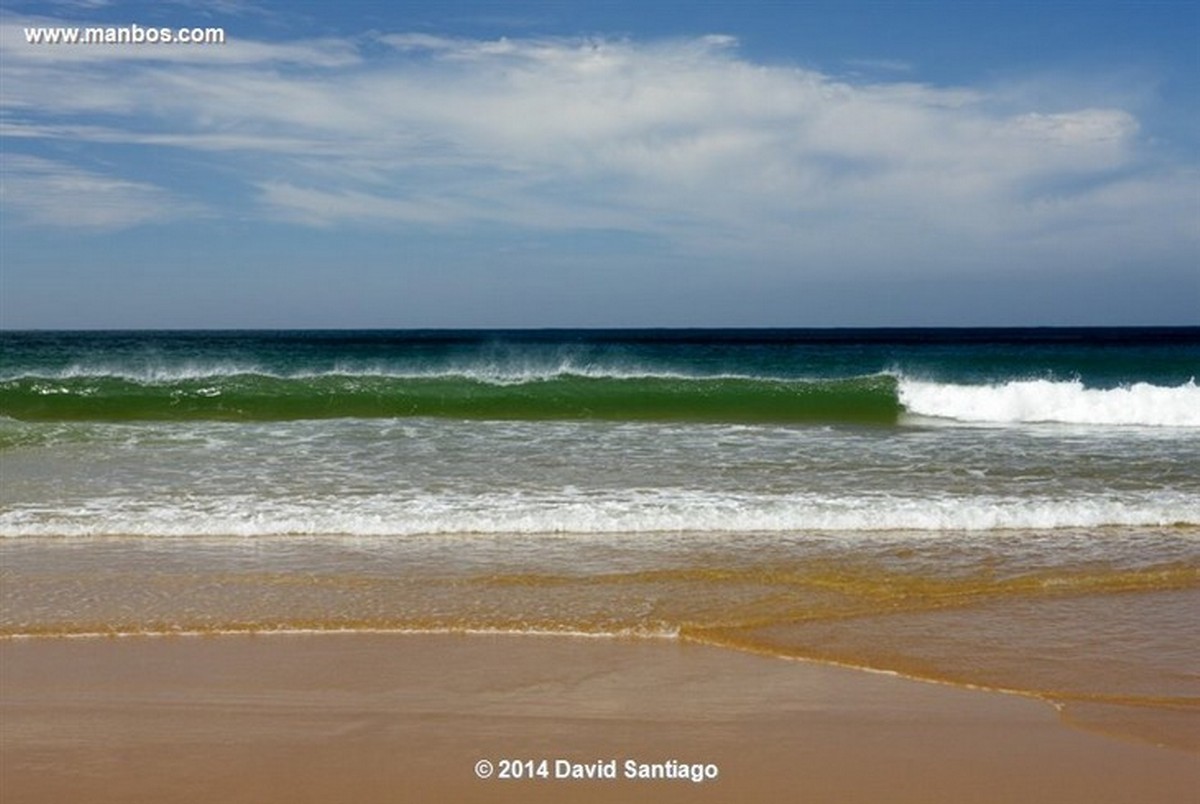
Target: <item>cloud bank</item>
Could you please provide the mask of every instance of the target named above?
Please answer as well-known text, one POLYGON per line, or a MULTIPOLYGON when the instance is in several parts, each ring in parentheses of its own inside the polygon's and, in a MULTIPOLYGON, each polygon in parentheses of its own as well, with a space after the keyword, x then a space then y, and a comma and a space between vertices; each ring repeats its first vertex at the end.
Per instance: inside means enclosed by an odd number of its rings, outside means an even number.
POLYGON ((403 32, 287 42, 232 41, 223 47, 59 48, 26 45, 22 28, 47 22, 9 17, 0 28, 6 77, 1 98, 6 149, 4 206, 37 226, 146 226, 188 209, 323 229, 386 229, 458 236, 475 231, 604 232, 656 243, 670 253, 865 272, 887 265, 1026 271, 1053 261, 1073 268, 1195 256, 1200 225, 1197 166, 1156 156, 1136 116, 1117 105, 1073 106, 1070 98, 1021 102, 1010 86, 933 86, 909 80, 865 81, 788 65, 756 63, 729 37, 715 35, 659 41, 578 38, 464 39, 403 32), (221 179, 221 199, 155 172, 152 162, 160 156, 199 165, 221 179), (136 145, 144 161, 109 160, 107 172, 72 161, 81 148, 118 150, 136 145), (75 203, 51 203, 66 194, 66 175, 75 176, 75 203))

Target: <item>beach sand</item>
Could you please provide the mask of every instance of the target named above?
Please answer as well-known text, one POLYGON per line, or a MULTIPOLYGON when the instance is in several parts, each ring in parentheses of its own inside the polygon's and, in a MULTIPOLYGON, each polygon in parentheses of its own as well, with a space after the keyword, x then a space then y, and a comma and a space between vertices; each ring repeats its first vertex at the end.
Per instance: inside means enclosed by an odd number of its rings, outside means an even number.
POLYGON ((307 634, 297 635, 20 639, 0 641, 0 799, 4 804, 88 802, 489 802, 592 801, 885 802, 1195 802, 1200 788, 1200 755, 1073 729, 1040 701, 666 640, 484 635, 307 634), (700 783, 684 780, 554 780, 558 759, 579 763, 609 762, 623 776, 626 762, 715 764, 720 775, 700 783), (504 760, 548 760, 549 780, 478 779, 474 767, 483 758, 499 768, 504 760))

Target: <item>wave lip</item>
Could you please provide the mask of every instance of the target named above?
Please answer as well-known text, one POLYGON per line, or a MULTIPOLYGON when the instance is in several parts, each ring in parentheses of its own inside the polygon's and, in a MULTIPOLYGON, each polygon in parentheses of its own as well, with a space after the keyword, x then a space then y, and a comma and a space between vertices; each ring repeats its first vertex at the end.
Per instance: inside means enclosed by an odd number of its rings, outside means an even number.
POLYGON ((1194 379, 1180 386, 1170 387, 1139 383, 1111 389, 1086 388, 1081 381, 1025 380, 986 385, 951 384, 902 378, 898 386, 899 401, 910 414, 972 423, 1054 423, 1088 425, 1170 427, 1200 427, 1200 390, 1194 379))

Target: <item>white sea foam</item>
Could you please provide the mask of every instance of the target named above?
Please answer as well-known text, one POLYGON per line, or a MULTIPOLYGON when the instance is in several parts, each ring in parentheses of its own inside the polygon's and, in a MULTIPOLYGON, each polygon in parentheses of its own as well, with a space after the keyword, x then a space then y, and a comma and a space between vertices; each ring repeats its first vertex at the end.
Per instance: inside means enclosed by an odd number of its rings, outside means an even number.
POLYGON ((174 365, 162 364, 71 364, 60 369, 11 372, 0 376, 0 381, 10 381, 22 379, 41 380, 91 380, 114 379, 147 384, 167 384, 185 381, 215 379, 251 375, 267 375, 271 373, 254 363, 188 361, 174 365))
POLYGON ((266 500, 248 495, 154 503, 123 497, 98 498, 70 509, 18 508, 0 513, 0 536, 279 536, 292 535, 401 536, 469 534, 569 534, 685 532, 910 531, 940 532, 1123 526, 1131 527, 1200 526, 1200 497, 1175 490, 1065 499, 989 496, 903 497, 885 494, 832 497, 804 494, 759 495, 704 492, 631 491, 602 495, 567 489, 557 494, 520 493, 377 495, 310 500, 266 500))
POLYGON ((899 400, 910 414, 968 422, 989 423, 1057 423, 1091 425, 1178 427, 1200 427, 1200 390, 1194 379, 1185 384, 1170 387, 1139 383, 1112 389, 1088 389, 1079 381, 1026 380, 990 385, 949 384, 901 378, 899 385, 899 400))
POLYGON ((464 380, 500 385, 513 385, 567 378, 635 380, 644 379, 675 380, 735 380, 773 382, 806 381, 802 378, 730 372, 694 372, 669 370, 636 365, 610 365, 562 360, 555 362, 453 362, 447 365, 415 365, 376 363, 357 364, 342 362, 328 368, 287 371, 252 363, 218 362, 189 362, 176 365, 71 365, 60 369, 11 372, 0 376, 0 381, 39 380, 113 379, 151 385, 201 380, 217 380, 240 377, 262 377, 287 380, 307 380, 328 377, 409 380, 464 380))

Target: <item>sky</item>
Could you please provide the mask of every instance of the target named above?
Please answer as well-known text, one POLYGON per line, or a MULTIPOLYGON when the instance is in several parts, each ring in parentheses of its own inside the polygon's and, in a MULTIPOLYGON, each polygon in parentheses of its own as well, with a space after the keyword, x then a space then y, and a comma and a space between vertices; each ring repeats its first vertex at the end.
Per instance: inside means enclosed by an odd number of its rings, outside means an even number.
POLYGON ((1200 325, 1200 1, 729 2, 631 0, 538 2, 226 0, 0 0, 0 328, 697 327, 1200 325), (136 25, 143 29, 221 27, 225 44, 53 45, 28 43, 26 28, 136 25))

